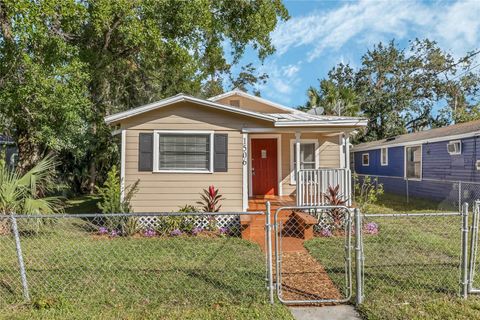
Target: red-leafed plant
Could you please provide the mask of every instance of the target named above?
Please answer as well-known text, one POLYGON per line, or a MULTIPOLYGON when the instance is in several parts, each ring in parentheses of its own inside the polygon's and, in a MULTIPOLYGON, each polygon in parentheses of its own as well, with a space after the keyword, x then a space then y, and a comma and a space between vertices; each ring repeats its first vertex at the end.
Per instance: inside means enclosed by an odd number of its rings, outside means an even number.
POLYGON ((219 193, 219 189, 214 189, 216 188, 212 185, 207 188, 203 190, 203 194, 201 194, 201 198, 202 200, 197 202, 201 207, 204 212, 217 212, 221 209, 220 201, 224 200, 223 196, 219 193))
MULTIPOLYGON (((340 192, 340 186, 336 185, 335 187, 329 186, 324 196, 328 204, 334 206, 343 206, 348 202, 340 192)), ((330 211, 330 214, 333 220, 334 227, 341 227, 344 214, 344 210, 340 208, 335 208, 330 211)))

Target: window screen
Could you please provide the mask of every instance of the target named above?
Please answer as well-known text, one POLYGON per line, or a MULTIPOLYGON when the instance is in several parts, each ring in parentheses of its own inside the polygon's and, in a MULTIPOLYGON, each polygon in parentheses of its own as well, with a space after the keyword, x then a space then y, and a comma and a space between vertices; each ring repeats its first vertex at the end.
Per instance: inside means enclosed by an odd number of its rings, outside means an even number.
POLYGON ((386 148, 381 148, 381 165, 384 165, 382 166, 388 165, 388 149, 386 148))
POLYGON ((163 134, 159 134, 159 170, 210 170, 210 134, 163 134))
POLYGON ((406 174, 407 178, 411 178, 420 179, 421 177, 421 164, 422 158, 421 149, 420 145, 415 147, 407 147, 406 150, 406 156, 407 160, 406 167, 407 171, 406 174))
MULTIPOLYGON (((315 165, 316 161, 315 156, 315 143, 301 143, 300 146, 300 159, 301 157, 300 168, 303 169, 315 169, 315 165)), ((294 150, 294 169, 296 166, 296 153, 294 150)))

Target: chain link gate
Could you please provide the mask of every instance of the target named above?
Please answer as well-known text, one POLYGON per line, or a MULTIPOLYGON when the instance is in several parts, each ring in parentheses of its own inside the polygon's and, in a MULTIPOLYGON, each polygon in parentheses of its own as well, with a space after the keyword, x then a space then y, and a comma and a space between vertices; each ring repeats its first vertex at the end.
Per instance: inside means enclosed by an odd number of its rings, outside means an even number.
MULTIPOLYGON (((274 241, 267 237, 267 247, 274 261, 270 260, 270 276, 271 300, 273 301, 274 292, 281 303, 295 305, 325 303, 345 303, 351 300, 353 288, 353 236, 360 233, 354 229, 352 209, 345 206, 287 206, 278 208, 274 213, 273 226, 267 222, 267 234, 273 235, 274 241)), ((357 260, 360 261, 360 238, 356 237, 357 260)), ((269 206, 267 206, 267 220, 270 215, 269 206)))
POLYGON ((477 256, 478 250, 478 241, 479 239, 478 234, 479 230, 480 210, 480 200, 476 200, 474 204, 472 219, 471 229, 470 246, 469 264, 468 273, 468 281, 467 279, 468 286, 468 294, 480 294, 480 288, 473 286, 479 282, 478 275, 476 271, 477 265, 478 267, 477 260, 480 258, 477 256))

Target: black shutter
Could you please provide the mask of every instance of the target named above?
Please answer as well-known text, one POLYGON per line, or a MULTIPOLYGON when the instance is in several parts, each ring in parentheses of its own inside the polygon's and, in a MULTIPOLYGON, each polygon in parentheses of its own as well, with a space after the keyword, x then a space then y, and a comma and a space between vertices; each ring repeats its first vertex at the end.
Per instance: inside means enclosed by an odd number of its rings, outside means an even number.
POLYGON ((228 172, 228 134, 214 134, 214 172, 228 172))
POLYGON ((139 133, 139 152, 138 171, 153 171, 153 133, 139 133))

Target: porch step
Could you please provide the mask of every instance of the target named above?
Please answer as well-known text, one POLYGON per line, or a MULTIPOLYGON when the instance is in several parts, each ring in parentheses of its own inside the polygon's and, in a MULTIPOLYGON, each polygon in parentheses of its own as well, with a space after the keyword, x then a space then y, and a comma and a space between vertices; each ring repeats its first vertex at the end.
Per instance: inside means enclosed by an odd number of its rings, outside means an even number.
MULTIPOLYGON (((281 229, 282 235, 284 237, 299 238, 297 239, 307 240, 313 237, 313 226, 317 223, 317 219, 303 212, 290 210, 287 210, 279 212, 277 220, 281 229)), ((265 240, 265 233, 266 215, 242 215, 240 218, 242 229, 242 238, 259 243, 263 247, 265 240)), ((272 216, 272 224, 274 222, 272 216)))

